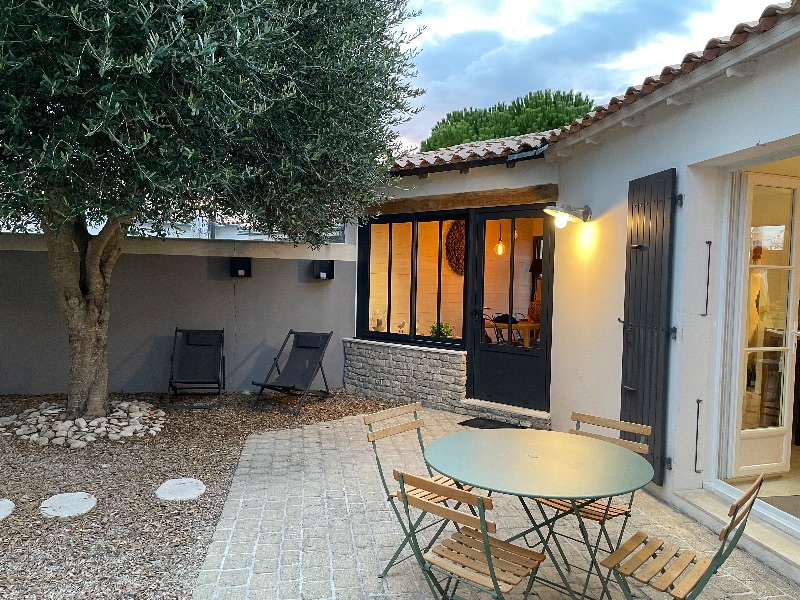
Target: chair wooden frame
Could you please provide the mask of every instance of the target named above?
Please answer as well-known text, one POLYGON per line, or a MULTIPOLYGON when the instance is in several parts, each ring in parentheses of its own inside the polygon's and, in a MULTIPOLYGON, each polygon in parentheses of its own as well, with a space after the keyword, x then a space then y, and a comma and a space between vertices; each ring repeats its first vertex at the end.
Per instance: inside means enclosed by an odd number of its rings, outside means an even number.
MULTIPOLYGON (((553 540, 566 567, 571 568, 557 536, 565 537, 575 541, 588 543, 588 533, 585 527, 585 521, 594 521, 600 526, 594 545, 590 548, 593 560, 599 550, 612 553, 622 540, 631 510, 634 496, 632 492, 624 504, 612 504, 612 499, 602 500, 572 500, 544 498, 537 498, 536 502, 544 522, 548 524, 549 531, 545 543, 553 540), (557 516, 572 513, 577 516, 583 539, 578 539, 555 531, 554 523, 558 518, 548 518, 543 507, 548 507, 555 510, 557 516), (612 540, 606 526, 607 521, 622 517, 623 522, 616 540, 612 540), (601 547, 601 541, 605 541, 606 547, 601 547)), ((603 440, 623 447, 640 454, 647 454, 649 450, 647 439, 652 433, 651 426, 590 415, 584 413, 572 412, 571 417, 576 426, 568 431, 571 434, 603 440), (582 424, 586 424, 613 430, 620 433, 625 432, 638 436, 637 441, 622 439, 580 429, 582 424)), ((608 578, 604 577, 604 587, 608 578)))
POLYGON ((689 550, 683 550, 674 545, 640 531, 635 534, 601 562, 602 566, 611 570, 627 599, 634 598, 627 580, 630 577, 659 591, 667 593, 677 600, 691 600, 698 597, 708 582, 735 548, 744 531, 752 508, 765 477, 761 475, 742 496, 733 503, 728 512, 729 521, 719 534, 720 546, 716 553, 710 558, 689 550))
POLYGON ((543 554, 491 536, 497 531, 496 522, 486 520, 486 512, 493 508, 492 498, 460 489, 442 485, 430 479, 420 478, 394 469, 394 478, 400 483, 400 499, 404 508, 412 548, 434 597, 441 600, 462 598, 457 595, 458 584, 462 583, 488 593, 494 598, 500 600, 526 578, 527 584, 523 598, 528 598, 540 564, 546 559, 543 554), (442 532, 441 528, 423 553, 417 536, 419 519, 412 516, 410 507, 420 510, 422 515, 429 513, 436 515, 455 525, 456 530, 444 539, 438 539, 442 532), (439 497, 470 508, 469 513, 429 500, 418 492, 434 497, 439 497), (444 585, 437 577, 443 575, 444 585))
MULTIPOLYGON (((424 441, 421 430, 425 423, 421 416, 421 403, 416 402, 365 415, 364 422, 368 427, 367 439, 372 445, 380 478, 387 498, 404 533, 404 539, 378 577, 385 577, 388 572, 398 561, 399 556, 410 540, 410 533, 398 505, 400 494, 399 489, 391 490, 381 461, 377 441, 416 430, 421 456, 424 451, 424 441)), ((462 486, 451 479, 435 473, 426 465, 429 476, 428 480, 448 488, 458 488, 470 491, 472 486, 462 486)), ((408 488, 408 495, 417 496, 434 503, 444 503, 448 499, 444 497, 408 488)), ((425 515, 421 514, 415 527, 420 527, 425 515)), ((443 528, 447 523, 439 523, 439 527, 443 528)))

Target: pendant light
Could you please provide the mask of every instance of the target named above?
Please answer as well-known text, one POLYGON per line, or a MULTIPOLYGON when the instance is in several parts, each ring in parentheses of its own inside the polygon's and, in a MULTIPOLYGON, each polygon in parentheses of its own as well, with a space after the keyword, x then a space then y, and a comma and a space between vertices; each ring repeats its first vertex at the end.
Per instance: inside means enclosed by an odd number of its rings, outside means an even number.
POLYGON ((502 241, 502 222, 500 222, 500 232, 497 244, 494 247, 494 251, 496 255, 501 256, 505 253, 505 246, 502 241))

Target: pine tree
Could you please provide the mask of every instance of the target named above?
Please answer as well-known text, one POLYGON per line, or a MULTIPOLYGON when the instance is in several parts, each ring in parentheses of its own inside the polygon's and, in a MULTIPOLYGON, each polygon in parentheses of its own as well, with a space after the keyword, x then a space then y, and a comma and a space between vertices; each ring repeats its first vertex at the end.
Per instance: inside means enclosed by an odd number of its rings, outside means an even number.
POLYGON ((467 108, 453 111, 435 125, 429 138, 421 142, 420 151, 426 151, 471 142, 545 131, 563 126, 593 109, 593 100, 580 92, 546 91, 536 91, 515 99, 508 105, 501 102, 489 108, 467 108))

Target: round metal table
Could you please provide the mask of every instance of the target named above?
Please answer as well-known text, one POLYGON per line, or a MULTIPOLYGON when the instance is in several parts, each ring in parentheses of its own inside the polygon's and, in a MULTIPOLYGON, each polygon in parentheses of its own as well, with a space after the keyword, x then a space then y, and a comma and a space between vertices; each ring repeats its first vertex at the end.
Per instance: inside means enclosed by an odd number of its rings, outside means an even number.
POLYGON ((487 490, 521 497, 570 499, 605 498, 636 491, 651 481, 654 474, 653 468, 644 457, 620 446, 605 441, 567 433, 525 429, 494 429, 490 430, 469 430, 445 436, 431 442, 424 451, 425 460, 435 470, 455 480, 487 490))
POLYGON ((589 578, 594 570, 604 583, 601 598, 608 594, 607 581, 603 576, 596 558, 600 537, 592 544, 579 513, 580 508, 592 500, 605 499, 610 503, 612 497, 635 492, 651 481, 654 474, 653 468, 643 456, 613 443, 579 435, 550 431, 523 429, 467 430, 431 441, 424 451, 425 459, 432 469, 455 480, 481 489, 518 497, 532 525, 531 529, 509 539, 513 540, 535 531, 557 570, 563 584, 560 588, 574 599, 579 597, 571 587, 552 550, 541 529, 572 513, 578 518, 581 532, 589 554, 589 567, 580 597, 586 597, 589 578), (572 501, 572 512, 562 513, 538 523, 526 504, 525 498, 552 498, 572 501))

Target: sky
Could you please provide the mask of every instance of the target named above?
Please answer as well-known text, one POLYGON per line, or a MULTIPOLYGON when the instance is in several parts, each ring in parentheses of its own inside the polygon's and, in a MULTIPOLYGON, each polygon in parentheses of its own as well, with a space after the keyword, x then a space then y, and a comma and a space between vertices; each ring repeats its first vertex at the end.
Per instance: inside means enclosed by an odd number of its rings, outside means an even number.
POLYGON ((687 53, 702 50, 710 38, 730 35, 736 24, 757 20, 769 2, 765 0, 559 0, 409 0, 409 8, 422 14, 407 22, 407 32, 424 26, 423 32, 412 44, 419 52, 415 59, 418 75, 414 83, 427 92, 413 104, 425 109, 398 129, 402 142, 408 147, 416 147, 448 112, 469 107, 489 107, 499 102, 508 102, 531 91, 547 89, 579 91, 603 105, 632 85, 640 85, 647 76, 659 74, 663 66, 680 63, 687 53))

